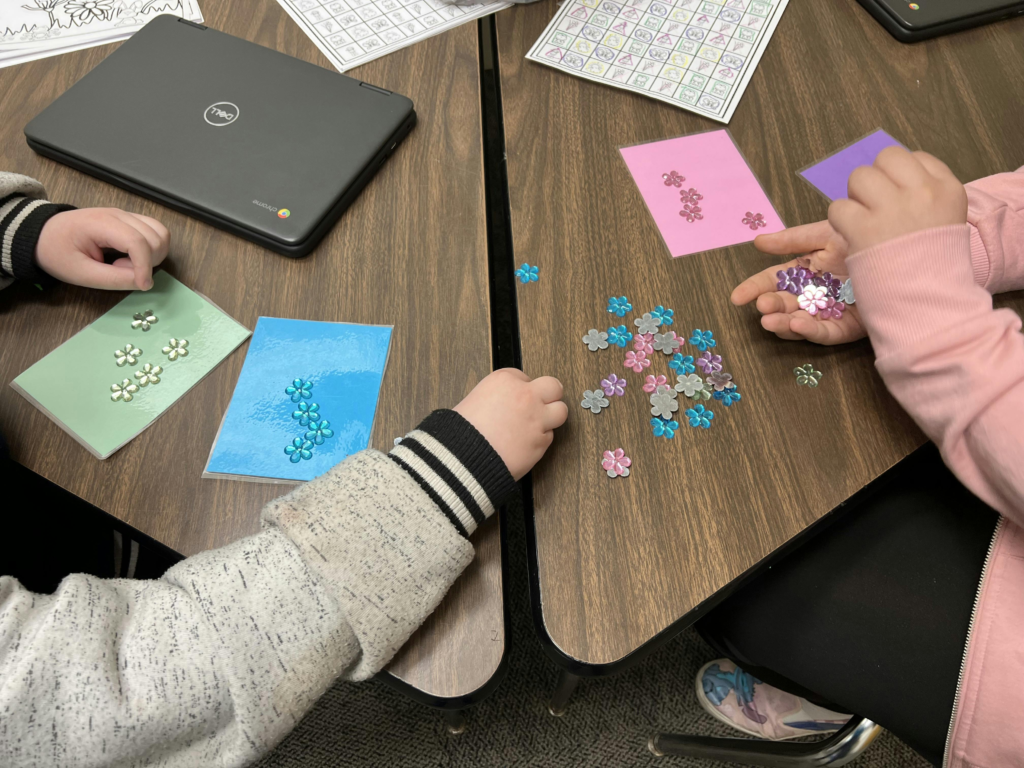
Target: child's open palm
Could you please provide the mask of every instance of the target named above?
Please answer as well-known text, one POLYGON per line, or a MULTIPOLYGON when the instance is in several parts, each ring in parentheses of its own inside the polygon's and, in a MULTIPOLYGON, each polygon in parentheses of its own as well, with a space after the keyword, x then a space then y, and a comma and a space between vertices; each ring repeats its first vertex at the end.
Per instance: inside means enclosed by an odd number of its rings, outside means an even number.
POLYGON ((756 237, 754 244, 761 252, 782 256, 804 254, 785 263, 776 265, 750 277, 734 289, 730 300, 739 307, 755 300, 757 309, 762 313, 761 324, 767 330, 786 340, 806 340, 825 345, 848 343, 864 337, 866 333, 859 320, 855 306, 848 306, 840 320, 819 320, 799 307, 797 296, 785 291, 778 291, 778 272, 798 265, 820 272, 830 272, 837 278, 845 280, 849 274, 845 262, 848 252, 848 242, 833 229, 827 220, 756 237))

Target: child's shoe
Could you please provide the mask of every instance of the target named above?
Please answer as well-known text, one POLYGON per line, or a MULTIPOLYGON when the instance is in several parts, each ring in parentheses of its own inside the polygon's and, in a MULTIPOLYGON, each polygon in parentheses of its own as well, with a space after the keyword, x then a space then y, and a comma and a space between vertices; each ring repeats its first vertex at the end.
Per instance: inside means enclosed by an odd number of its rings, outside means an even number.
POLYGON ((720 659, 704 665, 696 676, 696 694, 704 709, 719 720, 746 734, 764 739, 778 741, 811 735, 835 732, 848 722, 852 715, 830 711, 792 694, 783 691, 765 683, 745 672, 727 659, 720 659))

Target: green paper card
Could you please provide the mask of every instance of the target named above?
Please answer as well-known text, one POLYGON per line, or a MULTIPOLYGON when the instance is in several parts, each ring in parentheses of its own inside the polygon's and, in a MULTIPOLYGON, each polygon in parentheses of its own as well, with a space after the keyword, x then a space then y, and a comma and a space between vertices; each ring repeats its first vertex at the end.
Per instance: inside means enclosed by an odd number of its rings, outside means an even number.
POLYGON ((251 332, 211 303, 162 270, 154 274, 153 289, 133 292, 116 306, 17 377, 11 385, 98 458, 105 459, 143 431, 211 371, 248 337, 251 332), (151 375, 159 365, 155 381, 147 375, 146 364, 151 375))

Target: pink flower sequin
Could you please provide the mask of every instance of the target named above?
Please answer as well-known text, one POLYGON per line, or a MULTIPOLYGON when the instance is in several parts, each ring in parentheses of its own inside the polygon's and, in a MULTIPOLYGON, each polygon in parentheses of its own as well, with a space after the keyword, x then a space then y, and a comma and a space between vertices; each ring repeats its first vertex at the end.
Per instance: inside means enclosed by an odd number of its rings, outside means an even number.
POLYGON ((637 373, 650 366, 651 362, 647 357, 646 353, 642 351, 635 352, 629 351, 626 355, 624 363, 624 367, 628 368, 637 373))
POLYGON ((625 455, 623 449, 619 448, 614 451, 603 451, 602 467, 606 472, 609 477, 628 476, 630 471, 631 459, 625 455))
POLYGON ((674 186, 679 188, 686 179, 674 170, 662 175, 665 186, 674 186))
POLYGON ((695 189, 691 188, 680 193, 680 202, 684 204, 698 205, 700 200, 702 200, 704 196, 695 189))
POLYGON ((692 223, 697 220, 703 220, 702 208, 697 204, 685 203, 683 209, 679 213, 679 215, 687 220, 687 222, 692 223))
POLYGON ((667 378, 663 374, 656 377, 653 375, 647 375, 645 384, 643 386, 643 391, 647 393, 654 393, 658 387, 667 384, 667 378))
POLYGON ((753 213, 748 211, 743 219, 741 223, 748 226, 752 230, 768 226, 762 213, 753 213))
POLYGON ((645 334, 637 334, 634 336, 633 347, 635 351, 642 352, 646 355, 651 355, 654 350, 652 344, 654 334, 650 333, 645 334))
POLYGON ((813 316, 828 306, 827 289, 824 287, 808 285, 798 297, 798 302, 799 306, 813 316))
POLYGON ((838 302, 834 299, 829 297, 826 302, 826 306, 820 310, 817 316, 821 320, 838 320, 842 319, 846 306, 844 302, 838 302))

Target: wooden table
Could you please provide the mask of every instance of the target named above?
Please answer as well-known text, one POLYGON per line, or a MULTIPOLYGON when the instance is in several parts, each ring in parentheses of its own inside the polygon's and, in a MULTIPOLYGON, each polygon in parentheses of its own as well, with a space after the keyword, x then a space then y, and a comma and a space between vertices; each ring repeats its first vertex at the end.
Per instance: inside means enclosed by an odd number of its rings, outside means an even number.
MULTIPOLYGON (((0 70, 0 168, 28 174, 44 182, 51 199, 86 206, 115 206, 161 219, 173 233, 167 269, 251 329, 260 315, 331 321, 394 324, 395 331, 371 443, 384 450, 435 407, 455 405, 492 368, 477 25, 468 24, 356 69, 353 76, 412 98, 420 119, 415 129, 309 259, 291 260, 35 155, 25 143, 22 126, 112 51, 114 46, 95 48, 0 70)), ((245 348, 233 354, 153 426, 107 461, 97 461, 6 384, 22 371, 114 305, 124 296, 63 286, 40 295, 32 286, 15 286, 0 294, 0 425, 17 461, 187 556, 258 532, 260 507, 282 492, 281 486, 200 478, 242 365, 245 348)), ((438 707, 471 702, 495 675, 504 658, 505 641, 499 519, 491 519, 473 538, 479 555, 438 609, 389 667, 409 692, 438 707)), ((202 3, 209 26, 329 68, 330 64, 273 0, 228 0, 202 3)))
MULTIPOLYGON (((523 59, 558 7, 552 0, 498 14, 497 31, 515 263, 540 264, 541 281, 518 289, 518 310, 524 371, 561 377, 571 412, 547 459, 534 471, 531 562, 538 628, 553 657, 574 674, 603 675, 620 669, 688 625, 812 526, 924 442, 924 437, 882 386, 868 341, 833 349, 779 340, 761 329, 755 308, 733 308, 728 293, 741 279, 776 262, 748 244, 682 259, 670 258, 616 148, 717 128, 721 125, 646 97, 586 81, 523 59), (652 436, 648 398, 641 390, 643 376, 623 369, 624 349, 589 352, 579 339, 588 330, 625 322, 605 312, 607 297, 626 294, 640 314, 660 304, 674 308, 679 333, 711 328, 745 399, 730 408, 716 407, 711 430, 684 428, 671 442, 652 436), (580 396, 612 371, 629 379, 627 394, 598 416, 579 407, 580 396), (603 450, 620 447, 634 460, 630 478, 609 480, 599 466, 603 450), (825 372, 817 390, 796 386, 792 368, 806 362, 825 372)), ((915 45, 898 44, 852 0, 813 2, 791 2, 728 128, 788 225, 824 219, 828 204, 794 172, 880 126, 911 147, 927 150, 946 160, 963 181, 1024 165, 1024 20, 1016 20, 915 45)), ((999 302, 1024 310, 1020 293, 999 302)), ((670 374, 666 358, 645 371, 670 374)))

